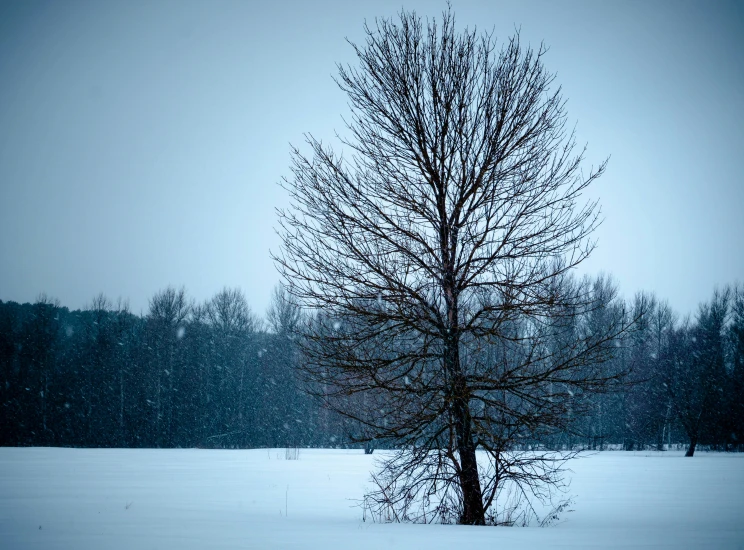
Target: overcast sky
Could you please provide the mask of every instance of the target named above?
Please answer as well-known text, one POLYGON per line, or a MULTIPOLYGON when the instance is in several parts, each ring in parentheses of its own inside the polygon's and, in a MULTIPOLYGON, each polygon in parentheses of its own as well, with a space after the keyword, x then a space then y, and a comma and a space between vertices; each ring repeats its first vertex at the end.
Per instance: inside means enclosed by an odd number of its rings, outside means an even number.
MULTIPOLYGON (((243 288, 254 311, 263 315, 278 277, 268 252, 278 249, 275 208, 287 205, 286 193, 276 183, 289 173, 289 143, 301 144, 305 131, 331 142, 347 108, 345 99, 332 80, 336 63, 354 61, 345 38, 361 41, 364 18, 395 16, 400 7, 439 17, 445 2, 348 2, 106 1, 74 2, 0 2, 0 300, 33 301, 42 290, 72 309, 83 307, 98 293, 129 299, 133 312, 146 312, 149 297, 168 285, 183 286, 200 302, 227 285, 243 288)), ((570 122, 576 123, 579 142, 589 144, 588 163, 612 156, 607 171, 591 192, 601 198, 605 221, 597 233, 599 247, 582 271, 612 273, 626 297, 640 290, 654 291, 681 313, 693 312, 717 285, 744 280, 744 15, 742 2, 513 2, 452 0, 459 27, 493 28, 498 38, 506 38, 519 26, 523 41, 551 47, 544 61, 564 90, 570 122)))

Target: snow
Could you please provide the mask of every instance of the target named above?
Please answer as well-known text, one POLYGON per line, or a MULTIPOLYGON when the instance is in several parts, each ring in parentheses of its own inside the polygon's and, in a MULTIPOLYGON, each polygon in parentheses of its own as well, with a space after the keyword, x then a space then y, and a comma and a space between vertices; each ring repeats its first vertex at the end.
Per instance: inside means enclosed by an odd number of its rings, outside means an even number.
POLYGON ((349 548, 364 550, 467 548, 529 549, 566 548, 744 548, 744 455, 700 452, 690 459, 677 452, 604 452, 585 456, 572 463, 572 512, 562 514, 559 524, 549 527, 479 527, 364 523, 357 502, 364 493, 376 455, 366 455, 361 451, 299 449, 299 460, 286 460, 286 450, 171 450, 0 448, 0 549, 236 549, 257 548, 316 549, 349 548))

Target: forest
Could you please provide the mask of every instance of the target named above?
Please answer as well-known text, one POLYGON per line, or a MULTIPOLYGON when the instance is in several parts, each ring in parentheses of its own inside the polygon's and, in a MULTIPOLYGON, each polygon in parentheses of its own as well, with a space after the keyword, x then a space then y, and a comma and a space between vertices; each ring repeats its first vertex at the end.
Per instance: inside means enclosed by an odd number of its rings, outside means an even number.
MULTIPOLYGON (((0 302, 0 392, 1 416, 0 446, 40 446, 166 448, 190 447, 209 448, 312 447, 358 446, 360 427, 334 414, 308 394, 301 374, 304 358, 298 345, 298 326, 310 319, 277 287, 264 319, 252 312, 242 291, 225 288, 205 303, 196 304, 183 289, 168 287, 151 297, 148 311, 140 316, 131 313, 126 304, 98 294, 84 310, 71 310, 43 294, 33 303, 0 302)), ((683 444, 691 455, 697 445, 720 450, 744 450, 744 290, 740 285, 720 288, 691 316, 682 317, 653 294, 640 293, 629 300, 617 299, 617 287, 606 275, 580 281, 594 296, 604 295, 603 306, 569 318, 579 333, 608 318, 620 316, 633 320, 633 328, 613 340, 613 353, 601 368, 624 373, 607 391, 577 395, 561 430, 545 433, 541 440, 517 442, 523 446, 538 445, 548 449, 581 448, 665 449, 683 444)), ((375 445, 383 447, 392 443, 378 440, 375 445)))

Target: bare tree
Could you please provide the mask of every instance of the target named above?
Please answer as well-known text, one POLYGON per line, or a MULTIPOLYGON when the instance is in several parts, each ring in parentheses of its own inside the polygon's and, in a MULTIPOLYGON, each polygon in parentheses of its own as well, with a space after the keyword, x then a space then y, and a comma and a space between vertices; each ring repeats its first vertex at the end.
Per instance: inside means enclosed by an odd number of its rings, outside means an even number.
POLYGON ((290 335, 295 333, 302 320, 302 311, 291 299, 283 288, 279 285, 273 289, 271 301, 267 314, 268 325, 273 332, 278 335, 290 335))
POLYGON ((275 444, 279 443, 279 438, 283 437, 290 450, 306 442, 309 429, 316 424, 313 412, 317 411, 314 403, 302 391, 297 368, 301 360, 301 356, 296 337, 298 328, 303 321, 303 312, 287 293, 281 285, 277 285, 273 290, 270 304, 266 315, 268 326, 271 331, 266 341, 267 349, 262 361, 263 370, 271 387, 271 395, 267 395, 264 400, 271 402, 271 412, 276 423, 274 431, 275 444))
POLYGON ((231 414, 223 419, 224 425, 217 426, 218 434, 212 434, 212 438, 221 440, 222 445, 231 442, 245 447, 249 436, 248 429, 251 424, 255 424, 255 404, 252 400, 253 388, 251 382, 255 382, 255 367, 249 359, 252 355, 250 342, 253 336, 260 328, 260 321, 251 310, 243 292, 239 288, 231 289, 226 287, 217 293, 206 305, 206 314, 212 330, 212 342, 215 366, 219 370, 217 390, 222 402, 233 404, 231 414))
POLYGON ((731 428, 729 432, 736 448, 744 451, 744 285, 738 284, 732 287, 731 304, 731 324, 729 330, 729 339, 731 358, 731 382, 728 394, 728 423, 731 428))
POLYGON ((217 333, 227 337, 234 336, 246 332, 254 332, 259 330, 259 320, 252 312, 242 291, 237 288, 224 288, 215 295, 206 305, 206 312, 210 323, 217 333))
POLYGON ((290 295, 317 315, 304 326, 305 370, 310 387, 331 408, 366 427, 364 438, 390 438, 403 450, 383 467, 381 490, 400 518, 428 521, 450 517, 463 524, 498 522, 488 515, 507 479, 538 496, 559 480, 560 456, 518 454, 514 441, 537 441, 542 434, 565 427, 567 412, 577 392, 602 389, 619 374, 601 369, 614 336, 626 329, 623 316, 615 316, 600 333, 577 330, 577 319, 598 306, 585 285, 570 283, 570 271, 588 257, 594 246, 589 237, 599 221, 597 202, 583 203, 581 195, 604 170, 606 164, 582 173, 583 151, 577 153, 573 133, 566 130, 565 102, 542 63, 546 48, 523 48, 517 33, 498 50, 491 34, 455 31, 454 16, 447 10, 439 22, 403 12, 398 23, 384 18, 366 29, 366 44, 353 46, 360 67, 339 66, 338 86, 347 93, 352 113, 339 154, 310 135, 307 140, 311 155, 293 149, 292 177, 284 181, 293 206, 279 212, 281 251, 274 257, 290 295), (479 466, 476 449, 487 450, 488 463, 479 466))
POLYGON ((173 422, 174 411, 178 408, 173 401, 177 398, 174 391, 180 372, 182 362, 179 353, 181 347, 180 342, 185 332, 187 319, 191 308, 185 288, 176 289, 170 286, 156 293, 149 301, 149 311, 147 316, 148 330, 148 347, 153 363, 153 387, 155 391, 153 398, 154 406, 154 422, 159 445, 170 446, 173 438, 175 426, 173 422))
POLYGON ((19 402, 25 404, 30 414, 23 422, 31 427, 31 431, 40 433, 42 443, 49 444, 53 439, 54 434, 49 432, 48 423, 49 418, 50 376, 55 371, 56 349, 60 342, 59 301, 41 293, 32 307, 32 315, 24 324, 24 334, 21 360, 17 374, 18 386, 24 390, 19 397, 19 402))
POLYGON ((685 456, 692 457, 699 442, 706 443, 719 441, 727 439, 716 433, 723 424, 720 417, 725 413, 724 389, 728 380, 725 363, 726 332, 731 303, 731 288, 726 286, 722 290, 716 289, 710 302, 701 304, 694 323, 687 320, 671 335, 667 385, 673 410, 690 441, 685 456))

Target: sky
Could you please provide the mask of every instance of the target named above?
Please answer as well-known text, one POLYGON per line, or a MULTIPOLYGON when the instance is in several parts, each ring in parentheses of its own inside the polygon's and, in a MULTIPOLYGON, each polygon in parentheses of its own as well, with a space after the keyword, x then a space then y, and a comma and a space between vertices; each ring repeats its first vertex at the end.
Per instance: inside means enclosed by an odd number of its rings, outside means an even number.
MULTIPOLYGON (((242 288, 254 312, 264 314, 279 278, 269 253, 279 249, 276 210, 289 204, 279 181, 290 174, 290 144, 302 145, 305 132, 334 144, 335 132, 343 133, 347 101, 332 79, 338 63, 355 63, 347 40, 362 42, 364 21, 396 16, 402 7, 424 16, 440 16, 445 2, 395 1, 256 2, 244 1, 0 1, 0 6, 0 300, 33 301, 42 291, 72 309, 85 307, 97 293, 128 299, 133 313, 146 313, 150 296, 169 285, 184 286, 195 301, 204 302, 225 286, 242 288)), ((744 280, 744 4, 739 2, 637 1, 451 1, 459 26, 493 31, 501 42, 519 29, 524 43, 550 46, 544 62, 562 87, 570 125, 575 124, 579 144, 587 143, 586 167, 610 157, 607 172, 588 193, 600 199, 604 221, 595 234, 599 245, 580 273, 611 273, 626 298, 642 290, 656 293, 683 316, 711 297, 714 287, 744 280)))

